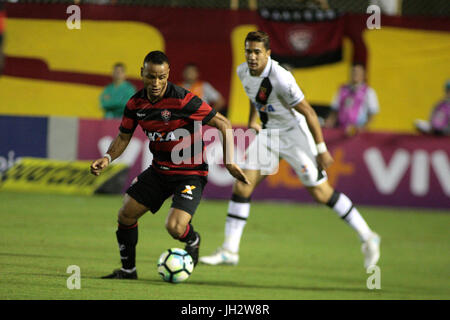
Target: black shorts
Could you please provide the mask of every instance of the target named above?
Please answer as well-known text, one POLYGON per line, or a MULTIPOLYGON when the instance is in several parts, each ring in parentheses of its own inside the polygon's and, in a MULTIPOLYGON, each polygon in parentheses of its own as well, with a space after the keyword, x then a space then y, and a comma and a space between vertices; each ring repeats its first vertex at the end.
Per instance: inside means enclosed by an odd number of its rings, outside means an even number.
POLYGON ((133 199, 147 207, 152 213, 156 213, 160 208, 164 202, 169 196, 173 195, 173 198, 171 207, 183 210, 193 215, 200 202, 203 190, 207 182, 207 178, 203 176, 193 175, 165 175, 159 173, 150 166, 138 176, 136 181, 127 189, 126 193, 130 195, 133 199))

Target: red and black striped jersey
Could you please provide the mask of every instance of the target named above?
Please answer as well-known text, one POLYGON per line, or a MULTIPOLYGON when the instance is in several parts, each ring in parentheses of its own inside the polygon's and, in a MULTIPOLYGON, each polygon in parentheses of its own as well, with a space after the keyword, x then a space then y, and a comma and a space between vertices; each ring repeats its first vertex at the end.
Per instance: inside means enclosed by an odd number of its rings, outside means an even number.
POLYGON ((153 155, 152 167, 162 174, 198 175, 204 176, 208 175, 208 166, 204 158, 205 148, 202 135, 202 126, 214 117, 217 111, 192 93, 172 83, 168 82, 166 91, 162 99, 153 104, 148 98, 145 88, 137 92, 127 103, 119 130, 124 133, 133 133, 139 124, 150 141, 149 148, 153 155))

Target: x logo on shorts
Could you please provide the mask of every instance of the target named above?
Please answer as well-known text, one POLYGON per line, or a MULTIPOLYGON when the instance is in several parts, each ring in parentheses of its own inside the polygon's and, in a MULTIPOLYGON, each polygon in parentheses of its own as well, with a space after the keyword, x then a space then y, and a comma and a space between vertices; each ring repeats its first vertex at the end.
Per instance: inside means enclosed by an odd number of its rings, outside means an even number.
POLYGON ((185 187, 187 188, 185 189, 180 193, 186 193, 192 195, 192 189, 193 191, 196 187, 192 185, 191 186, 187 185, 185 187))

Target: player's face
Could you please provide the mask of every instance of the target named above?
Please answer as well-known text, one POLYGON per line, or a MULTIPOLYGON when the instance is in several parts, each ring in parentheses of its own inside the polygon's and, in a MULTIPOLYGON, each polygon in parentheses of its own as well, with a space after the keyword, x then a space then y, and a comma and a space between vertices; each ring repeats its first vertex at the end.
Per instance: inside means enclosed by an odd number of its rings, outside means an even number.
POLYGON ((170 69, 168 63, 158 64, 154 64, 150 62, 144 64, 144 65, 141 69, 141 75, 143 79, 144 85, 147 89, 147 93, 153 98, 162 96, 164 94, 167 84, 170 69))
POLYGON ((245 55, 249 70, 252 75, 257 75, 261 74, 265 67, 269 59, 271 50, 266 50, 264 46, 263 42, 251 41, 247 41, 245 44, 245 55))

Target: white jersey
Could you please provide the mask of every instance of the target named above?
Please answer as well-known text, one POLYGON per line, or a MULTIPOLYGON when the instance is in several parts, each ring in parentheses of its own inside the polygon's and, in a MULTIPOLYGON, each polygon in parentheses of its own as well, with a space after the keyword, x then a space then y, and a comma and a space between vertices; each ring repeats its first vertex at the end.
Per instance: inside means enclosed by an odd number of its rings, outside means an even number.
POLYGON ((304 99, 304 95, 291 73, 282 67, 275 61, 269 58, 267 65, 260 76, 251 76, 246 62, 237 67, 238 75, 243 85, 247 95, 257 110, 263 123, 263 128, 249 146, 246 152, 246 162, 240 167, 250 170, 260 170, 263 175, 277 173, 279 158, 285 159, 293 168, 302 182, 306 186, 316 186, 327 180, 326 172, 319 168, 316 161, 317 149, 315 143, 304 116, 293 108, 304 99))
POLYGON ((263 118, 263 127, 270 129, 279 129, 284 128, 302 123, 301 127, 305 129, 306 121, 303 115, 292 108, 304 99, 304 94, 296 83, 295 79, 291 73, 279 65, 277 61, 273 60, 269 57, 267 64, 263 72, 258 76, 251 76, 246 61, 237 67, 237 73, 241 81, 247 95, 256 108, 261 114, 267 114, 267 120, 264 124, 263 118), (269 79, 272 90, 265 105, 257 102, 256 97, 259 91, 262 82, 266 77, 269 79))

